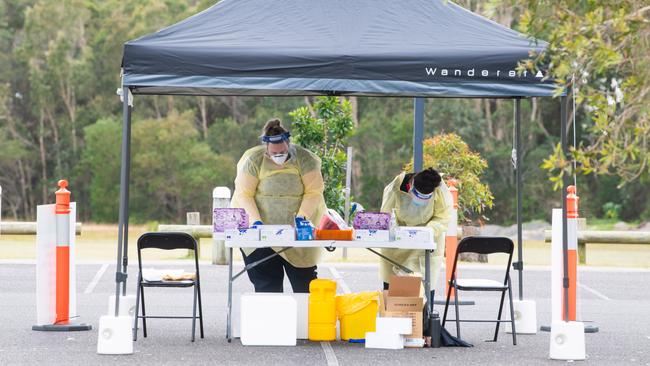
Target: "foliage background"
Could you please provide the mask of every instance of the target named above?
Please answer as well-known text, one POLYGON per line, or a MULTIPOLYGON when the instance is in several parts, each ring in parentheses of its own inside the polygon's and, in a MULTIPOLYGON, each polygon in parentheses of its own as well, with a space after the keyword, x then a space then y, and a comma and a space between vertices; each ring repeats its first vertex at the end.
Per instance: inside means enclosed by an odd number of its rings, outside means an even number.
MULTIPOLYGON (((185 18, 212 5, 212 0, 142 0, 126 2, 114 0, 0 0, 0 184, 3 188, 3 218, 26 220, 35 218, 36 205, 52 201, 57 179, 69 178, 81 221, 116 222, 119 178, 120 103, 115 94, 120 81, 119 69, 123 43, 185 18)), ((583 215, 591 218, 615 214, 626 220, 650 220, 648 147, 648 70, 648 5, 642 1, 460 0, 459 4, 502 24, 550 41, 557 75, 580 75, 577 117, 577 138, 580 148, 573 153, 580 159, 579 193, 583 215)), ((259 132, 265 120, 277 116, 286 122, 299 121, 301 116, 288 114, 303 106, 312 111, 318 100, 312 98, 202 97, 139 96, 133 112, 132 220, 183 221, 185 211, 200 211, 208 218, 212 187, 219 185, 233 186, 234 165, 245 149, 258 143, 259 132)), ((495 200, 483 212, 493 223, 508 224, 514 221, 514 177, 510 160, 513 130, 513 104, 511 100, 428 99, 425 106, 425 136, 454 132, 488 162, 482 182, 488 184, 495 200)), ((352 194, 368 209, 378 209, 383 188, 411 159, 413 100, 393 98, 345 98, 354 131, 348 143, 355 148, 352 194)), ((524 219, 548 219, 550 208, 559 206, 559 199, 542 164, 554 175, 566 167, 554 153, 559 134, 559 102, 553 98, 522 100, 524 219)))

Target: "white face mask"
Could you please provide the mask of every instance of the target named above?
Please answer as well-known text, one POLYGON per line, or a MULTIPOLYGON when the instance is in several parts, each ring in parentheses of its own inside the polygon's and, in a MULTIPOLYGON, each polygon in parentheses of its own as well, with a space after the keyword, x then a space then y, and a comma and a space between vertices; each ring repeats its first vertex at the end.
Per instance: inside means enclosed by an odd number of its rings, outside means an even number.
POLYGON ((275 163, 279 165, 283 165, 286 161, 288 157, 288 153, 284 153, 286 154, 280 154, 272 155, 271 158, 274 162, 275 163))

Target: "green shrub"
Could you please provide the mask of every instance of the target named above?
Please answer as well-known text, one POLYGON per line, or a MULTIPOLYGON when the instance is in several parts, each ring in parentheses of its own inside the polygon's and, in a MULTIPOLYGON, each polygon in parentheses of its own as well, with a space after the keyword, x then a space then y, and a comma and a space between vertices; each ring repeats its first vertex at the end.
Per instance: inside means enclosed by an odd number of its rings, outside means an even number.
MULTIPOLYGON (((491 208, 493 204, 493 196, 487 184, 481 183, 481 179, 487 166, 487 162, 477 153, 470 150, 468 146, 458 135, 452 133, 448 134, 442 134, 425 140, 423 149, 424 155, 423 164, 424 168, 432 167, 441 173, 444 180, 454 179, 458 181, 459 199, 459 222, 467 222, 488 220, 482 214, 486 208, 491 208)), ((405 166, 405 171, 411 171, 413 167, 413 160, 405 166)))

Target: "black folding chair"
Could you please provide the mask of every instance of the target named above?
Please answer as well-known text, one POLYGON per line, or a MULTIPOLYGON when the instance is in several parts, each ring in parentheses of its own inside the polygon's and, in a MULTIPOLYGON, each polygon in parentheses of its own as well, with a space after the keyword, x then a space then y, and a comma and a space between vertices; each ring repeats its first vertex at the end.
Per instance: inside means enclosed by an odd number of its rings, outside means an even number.
POLYGON ((511 280, 509 274, 514 248, 514 244, 509 238, 501 237, 480 237, 476 236, 463 238, 458 245, 454 260, 446 301, 442 324, 444 328, 447 319, 447 315, 452 289, 454 290, 455 319, 449 319, 456 322, 457 337, 460 339, 460 322, 492 322, 496 323, 496 327, 493 342, 497 341, 500 323, 505 322, 510 322, 512 327, 513 344, 516 345, 516 334, 512 298, 511 280), (459 255, 461 253, 472 253, 485 254, 504 253, 509 255, 503 283, 494 280, 486 279, 456 279, 456 271, 459 255), (458 299, 459 291, 492 291, 501 292, 501 299, 499 307, 498 316, 496 320, 488 320, 478 319, 466 320, 460 319, 458 299), (510 308, 510 320, 501 320, 502 311, 506 292, 508 292, 510 308))
POLYGON ((143 234, 138 240, 138 263, 139 269, 136 296, 136 307, 133 334, 133 340, 137 341, 138 323, 138 319, 142 319, 143 331, 144 337, 147 337, 146 319, 150 318, 167 319, 192 319, 192 343, 195 339, 195 331, 197 318, 199 319, 200 331, 200 337, 204 339, 202 308, 197 244, 196 240, 189 234, 180 232, 154 232, 143 234), (142 261, 141 250, 151 248, 164 250, 183 249, 194 250, 195 274, 195 280, 166 281, 147 281, 143 279, 142 272, 142 261), (144 287, 162 287, 167 288, 178 287, 183 288, 190 287, 194 287, 193 316, 147 316, 145 310, 144 287), (140 301, 142 301, 142 315, 138 315, 140 307, 140 301), (197 299, 198 305, 199 316, 197 317, 197 299))

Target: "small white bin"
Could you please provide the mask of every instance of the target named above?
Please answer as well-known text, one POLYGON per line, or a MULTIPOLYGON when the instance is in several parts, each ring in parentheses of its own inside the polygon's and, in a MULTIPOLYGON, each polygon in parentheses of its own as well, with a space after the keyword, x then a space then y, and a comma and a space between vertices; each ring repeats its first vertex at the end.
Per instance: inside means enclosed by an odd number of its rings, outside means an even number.
POLYGON ((399 227, 396 231, 396 241, 418 242, 425 243, 433 242, 433 230, 428 227, 399 227))
POLYGON ((354 239, 357 241, 383 242, 387 242, 390 238, 388 230, 379 230, 359 229, 355 229, 354 234, 354 239))
POLYGON ((258 227, 260 231, 260 241, 295 241, 295 231, 292 226, 288 225, 262 225, 258 227))
POLYGON ((241 240, 260 241, 260 233, 259 229, 247 228, 249 229, 225 229, 225 240, 234 240, 236 239, 241 240))

